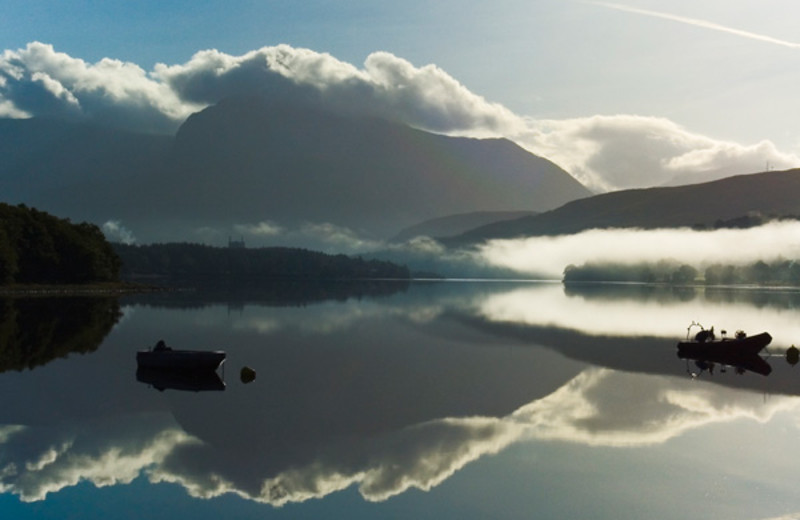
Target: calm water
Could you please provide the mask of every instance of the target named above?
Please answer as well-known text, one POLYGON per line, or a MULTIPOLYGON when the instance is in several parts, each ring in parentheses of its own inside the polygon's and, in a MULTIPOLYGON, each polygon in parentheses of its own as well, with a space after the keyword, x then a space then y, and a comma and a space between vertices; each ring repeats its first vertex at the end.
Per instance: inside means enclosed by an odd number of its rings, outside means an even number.
POLYGON ((689 518, 764 519, 800 515, 800 367, 792 367, 783 356, 791 343, 800 343, 800 293, 791 291, 658 289, 635 286, 600 286, 566 289, 561 284, 450 282, 372 287, 293 287, 169 294, 113 300, 77 299, 3 301, 0 329, 4 372, 0 374, 0 517, 5 518, 295 518, 689 518), (712 374, 676 356, 676 343, 693 319, 720 330, 770 331, 769 376, 717 366, 712 374), (194 381, 203 391, 168 389, 172 381, 137 380, 135 353, 161 339, 177 348, 226 349, 222 391, 211 381, 194 381), (257 380, 245 385, 238 375, 244 365, 256 370, 257 380))

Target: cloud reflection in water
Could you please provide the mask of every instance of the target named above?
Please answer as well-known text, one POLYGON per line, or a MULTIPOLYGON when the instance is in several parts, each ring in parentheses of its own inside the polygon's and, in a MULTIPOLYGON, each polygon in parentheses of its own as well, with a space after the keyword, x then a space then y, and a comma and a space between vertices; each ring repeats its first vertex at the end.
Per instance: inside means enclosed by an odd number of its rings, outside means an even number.
POLYGON ((707 291, 690 289, 693 296, 688 302, 670 294, 670 289, 663 289, 661 299, 656 292, 653 298, 643 299, 632 286, 627 298, 592 297, 590 292, 569 296, 562 285, 533 285, 492 295, 483 301, 479 314, 488 321, 574 330, 596 336, 656 336, 678 340, 684 338, 686 328, 694 319, 709 327, 713 325, 719 330, 726 328, 731 336, 738 328, 754 334, 767 330, 773 337, 773 345, 784 347, 794 343, 800 343, 800 324, 794 307, 755 306, 748 302, 735 302, 728 299, 713 300, 707 291))
POLYGON ((663 443, 692 429, 705 425, 743 419, 767 422, 777 413, 796 410, 800 401, 793 397, 774 397, 765 403, 760 395, 713 385, 687 385, 685 380, 625 373, 602 369, 588 369, 550 395, 526 405, 506 417, 466 417, 435 420, 372 437, 345 439, 330 438, 313 447, 317 455, 312 462, 297 466, 290 464, 270 474, 258 470, 272 467, 269 452, 242 453, 242 459, 215 456, 215 447, 202 444, 162 417, 143 432, 124 423, 118 427, 87 425, 67 439, 61 431, 17 428, 3 440, 0 479, 2 492, 18 494, 23 501, 43 500, 48 494, 87 480, 98 487, 129 483, 144 473, 153 482, 179 483, 194 497, 209 498, 228 493, 276 506, 323 497, 356 484, 365 500, 382 501, 412 488, 430 490, 471 462, 521 441, 567 442, 595 446, 630 447, 663 443), (240 464, 247 456, 256 457, 248 464, 240 464))
MULTIPOLYGON (((250 307, 239 315, 207 309, 209 320, 197 320, 197 312, 181 318, 209 324, 216 312, 243 343, 254 335, 253 349, 232 354, 264 355, 274 366, 259 368, 259 381, 245 390, 230 389, 240 408, 219 414, 227 395, 192 400, 181 395, 169 400, 172 413, 104 417, 53 426, 0 427, 0 489, 28 501, 43 500, 48 494, 87 480, 97 486, 129 483, 141 475, 153 482, 178 483, 193 497, 210 498, 229 493, 275 506, 321 498, 355 485, 366 501, 384 501, 410 489, 431 490, 474 461, 523 442, 534 451, 551 442, 617 448, 660 445, 703 426, 741 420, 765 423, 782 413, 796 413, 800 401, 794 396, 773 395, 766 401, 760 393, 671 376, 588 367, 532 345, 509 351, 507 337, 482 329, 477 335, 476 322, 539 328, 575 329, 590 335, 628 336, 653 335, 674 338, 692 317, 756 330, 763 327, 780 338, 795 335, 791 306, 756 306, 699 294, 686 300, 659 293, 650 297, 565 292, 559 283, 486 290, 478 299, 460 294, 406 302, 399 298, 282 309, 250 307), (476 395, 456 395, 456 400, 436 400, 435 391, 461 389, 459 381, 440 382, 456 365, 472 377, 473 365, 492 372, 482 380, 468 380, 469 388, 486 383, 486 391, 499 394, 525 380, 509 367, 520 364, 524 379, 545 378, 551 371, 560 376, 551 386, 531 386, 522 398, 508 391, 514 405, 500 411, 492 402, 474 414, 476 395), (321 376, 330 371, 338 375, 330 380, 346 398, 329 396, 321 376), (384 382, 362 400, 346 406, 351 395, 360 395, 375 381, 384 382), (352 367, 352 380, 345 381, 342 367, 352 367), (374 417, 380 409, 391 410, 391 417, 374 417), (297 341, 297 332, 302 330, 308 342, 297 341), (197 410, 184 409, 192 401, 197 410), (300 368, 287 374, 287 366, 300 368), (304 328, 310 316, 315 323, 304 328)), ((114 335, 144 326, 157 311, 143 308, 115 329, 114 335)), ((174 317, 165 313, 159 327, 174 317)))

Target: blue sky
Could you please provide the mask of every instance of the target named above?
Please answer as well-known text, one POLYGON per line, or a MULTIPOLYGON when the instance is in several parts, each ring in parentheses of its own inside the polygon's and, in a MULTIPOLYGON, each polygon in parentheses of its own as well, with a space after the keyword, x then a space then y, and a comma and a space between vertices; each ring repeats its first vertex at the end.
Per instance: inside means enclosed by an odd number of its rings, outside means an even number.
MULTIPOLYGON (((362 71, 370 54, 382 51, 419 69, 432 64, 471 93, 528 121, 527 130, 491 129, 562 165, 586 184, 598 190, 662 184, 675 177, 707 177, 800 165, 800 129, 795 119, 800 107, 795 85, 800 84, 800 46, 794 41, 800 6, 791 0, 662 1, 632 0, 619 3, 572 0, 503 0, 491 3, 474 1, 394 2, 313 0, 306 2, 239 0, 154 2, 88 1, 54 2, 4 1, 0 23, 0 47, 5 50, 5 60, 34 41, 50 45, 54 51, 91 65, 107 58, 135 64, 151 77, 158 62, 171 66, 186 64, 197 51, 215 49, 226 56, 239 57, 253 50, 285 44, 294 49, 310 49, 362 71), (612 172, 608 164, 624 165, 612 172), (633 149, 648 151, 632 157, 633 149)), ((88 105, 69 81, 48 68, 46 74, 72 92, 83 109, 88 105)), ((428 128, 462 134, 485 135, 486 127, 428 128)), ((10 114, 14 98, 0 86, 0 113, 10 114)), ((41 115, 29 107, 12 114, 41 115)), ((38 69, 26 62, 30 75, 38 69)))

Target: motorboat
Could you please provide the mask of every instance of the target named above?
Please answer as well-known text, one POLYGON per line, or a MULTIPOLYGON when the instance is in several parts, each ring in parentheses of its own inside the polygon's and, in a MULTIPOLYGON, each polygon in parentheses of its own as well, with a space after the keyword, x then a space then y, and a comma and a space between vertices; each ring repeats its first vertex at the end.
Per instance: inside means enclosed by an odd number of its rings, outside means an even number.
POLYGON ((689 331, 700 324, 692 323, 687 332, 687 340, 679 342, 677 346, 679 358, 695 361, 701 369, 708 368, 710 372, 715 364, 734 367, 737 372, 751 371, 763 375, 768 375, 772 370, 771 366, 758 355, 772 340, 771 334, 764 332, 750 336, 740 330, 735 333, 734 337, 727 337, 726 332, 722 331, 720 340, 716 338, 713 327, 707 330, 702 328, 691 340, 689 331))
POLYGON ((677 346, 680 357, 724 356, 735 356, 756 355, 771 342, 772 338, 770 334, 765 332, 750 336, 746 335, 740 331, 732 339, 724 336, 720 339, 715 339, 713 335, 708 337, 713 339, 698 340, 698 339, 683 341, 679 342, 677 346))

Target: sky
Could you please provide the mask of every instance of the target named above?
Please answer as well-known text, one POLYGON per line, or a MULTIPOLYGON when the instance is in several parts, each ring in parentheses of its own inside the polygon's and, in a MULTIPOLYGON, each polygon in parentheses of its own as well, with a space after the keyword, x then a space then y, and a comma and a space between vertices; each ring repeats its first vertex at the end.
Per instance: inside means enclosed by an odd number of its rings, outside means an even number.
POLYGON ((619 3, 579 0, 532 0, 396 2, 310 0, 306 2, 240 0, 155 2, 87 1, 56 2, 7 0, 0 2, 0 117, 73 115, 149 131, 172 132, 186 116, 228 95, 275 84, 275 78, 289 79, 294 85, 320 92, 337 109, 381 115, 431 131, 459 135, 508 137, 532 152, 553 160, 590 188, 599 192, 800 166, 800 101, 795 90, 800 81, 800 38, 795 31, 800 5, 790 0, 626 1, 619 3))

